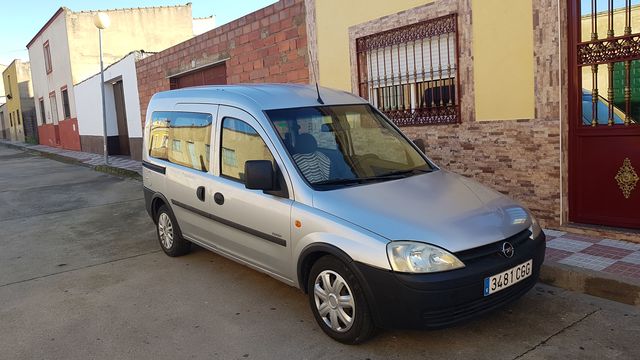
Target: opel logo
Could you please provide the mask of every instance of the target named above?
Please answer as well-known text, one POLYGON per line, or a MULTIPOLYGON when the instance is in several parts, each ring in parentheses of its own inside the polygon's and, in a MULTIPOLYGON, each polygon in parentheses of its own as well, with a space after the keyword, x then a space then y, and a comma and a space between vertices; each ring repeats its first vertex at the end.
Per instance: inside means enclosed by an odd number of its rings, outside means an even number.
POLYGON ((513 245, 509 242, 504 242, 502 248, 502 254, 507 258, 512 258, 514 254, 514 249, 513 245))

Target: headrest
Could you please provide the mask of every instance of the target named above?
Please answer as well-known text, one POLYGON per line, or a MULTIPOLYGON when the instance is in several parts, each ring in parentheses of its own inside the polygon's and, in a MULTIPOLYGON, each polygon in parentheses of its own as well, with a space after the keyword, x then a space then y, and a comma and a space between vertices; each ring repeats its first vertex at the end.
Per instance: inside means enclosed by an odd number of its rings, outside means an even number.
POLYGON ((317 149, 318 145, 316 139, 312 135, 307 133, 297 135, 299 136, 296 139, 296 145, 295 147, 296 153, 300 153, 305 154, 314 153, 317 149))

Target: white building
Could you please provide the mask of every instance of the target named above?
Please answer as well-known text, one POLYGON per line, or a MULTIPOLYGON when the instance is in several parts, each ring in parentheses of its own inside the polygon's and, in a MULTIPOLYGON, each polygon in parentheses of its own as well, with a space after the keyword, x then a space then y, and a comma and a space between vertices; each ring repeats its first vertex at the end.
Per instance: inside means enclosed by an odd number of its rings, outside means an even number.
MULTIPOLYGON (((141 112, 140 110, 135 62, 152 54, 139 51, 134 51, 105 69, 104 74, 105 105, 107 118, 107 142, 110 154, 117 155, 129 155, 134 159, 141 159, 142 143, 141 112)), ((73 86, 77 115, 78 128, 83 151, 103 153, 103 123, 100 87, 101 83, 101 77, 99 73, 73 86)))
POLYGON ((207 17, 193 18, 193 32, 194 36, 202 34, 215 28, 216 24, 216 19, 214 15, 212 15, 207 17))
MULTIPOLYGON (((30 60, 37 117, 39 140, 41 144, 75 150, 81 150, 81 143, 78 130, 77 111, 74 90, 74 85, 99 71, 98 31, 93 22, 97 11, 75 12, 62 6, 39 31, 27 45, 30 60)), ((111 19, 111 26, 103 31, 103 49, 105 66, 110 65, 135 49, 145 49, 151 51, 159 51, 193 37, 193 24, 191 3, 185 5, 103 10, 111 19)))

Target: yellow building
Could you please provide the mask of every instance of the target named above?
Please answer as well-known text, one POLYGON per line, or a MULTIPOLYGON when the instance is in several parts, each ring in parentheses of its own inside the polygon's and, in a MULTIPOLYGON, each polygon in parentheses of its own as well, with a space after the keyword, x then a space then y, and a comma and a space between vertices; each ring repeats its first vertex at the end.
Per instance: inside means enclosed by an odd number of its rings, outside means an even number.
MULTIPOLYGON (((346 2, 338 0, 306 1, 315 11, 315 24, 311 20, 308 25, 312 40, 316 44, 317 74, 321 85, 351 91, 358 89, 357 79, 352 76, 357 70, 355 37, 392 30, 400 24, 410 24, 418 21, 418 14, 422 12, 427 19, 447 14, 462 16, 461 25, 471 14, 473 22, 468 24, 474 36, 469 43, 473 52, 472 64, 474 68, 483 68, 482 72, 474 72, 475 98, 473 102, 478 120, 525 119, 534 117, 534 96, 532 0, 512 2, 508 5, 509 16, 496 17, 505 7, 504 2, 499 0, 489 0, 469 2, 457 1, 410 0, 398 1, 379 1, 359 0, 346 2), (495 97, 496 92, 501 94, 500 98, 495 97), (391 20, 394 15, 397 20, 391 20), (500 89, 510 89, 508 92, 500 89)), ((390 57, 397 49, 403 56, 403 49, 387 47, 385 56, 390 57)), ((452 32, 449 52, 456 52, 452 32)), ((458 37, 458 44, 465 47, 461 42, 468 39, 458 37)), ((440 46, 444 45, 443 34, 440 38, 440 46)), ((454 59, 450 58, 452 67, 456 67, 454 59)), ((433 49, 437 46, 434 38, 433 49)), ((409 52, 413 49, 409 43, 409 52)), ((379 52, 382 57, 383 47, 379 52)))
POLYGON ((33 99, 33 91, 31 81, 31 75, 29 63, 16 59, 2 72, 3 82, 6 95, 6 112, 5 116, 9 119, 8 135, 11 140, 24 142, 26 140, 35 143, 37 142, 37 132, 35 122, 35 107, 33 99))
POLYGON ((636 42, 640 32, 640 6, 620 1, 611 2, 597 1, 595 9, 590 8, 592 2, 572 0, 395 0, 304 0, 312 82, 317 79, 320 85, 350 91, 367 99, 390 118, 412 139, 424 139, 430 157, 448 169, 476 179, 519 200, 529 207, 546 226, 585 224, 605 225, 623 229, 640 229, 640 187, 626 180, 635 178, 629 169, 640 169, 640 124, 640 52, 636 42))

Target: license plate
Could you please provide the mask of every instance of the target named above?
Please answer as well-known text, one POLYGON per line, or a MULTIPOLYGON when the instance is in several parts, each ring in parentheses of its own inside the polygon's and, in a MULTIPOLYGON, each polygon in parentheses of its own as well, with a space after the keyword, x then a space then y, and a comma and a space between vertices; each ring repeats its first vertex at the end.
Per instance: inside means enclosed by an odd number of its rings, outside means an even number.
POLYGON ((484 296, 487 296, 509 287, 519 282, 528 277, 532 274, 532 260, 528 260, 528 261, 518 265, 503 272, 486 278, 484 280, 484 296))

